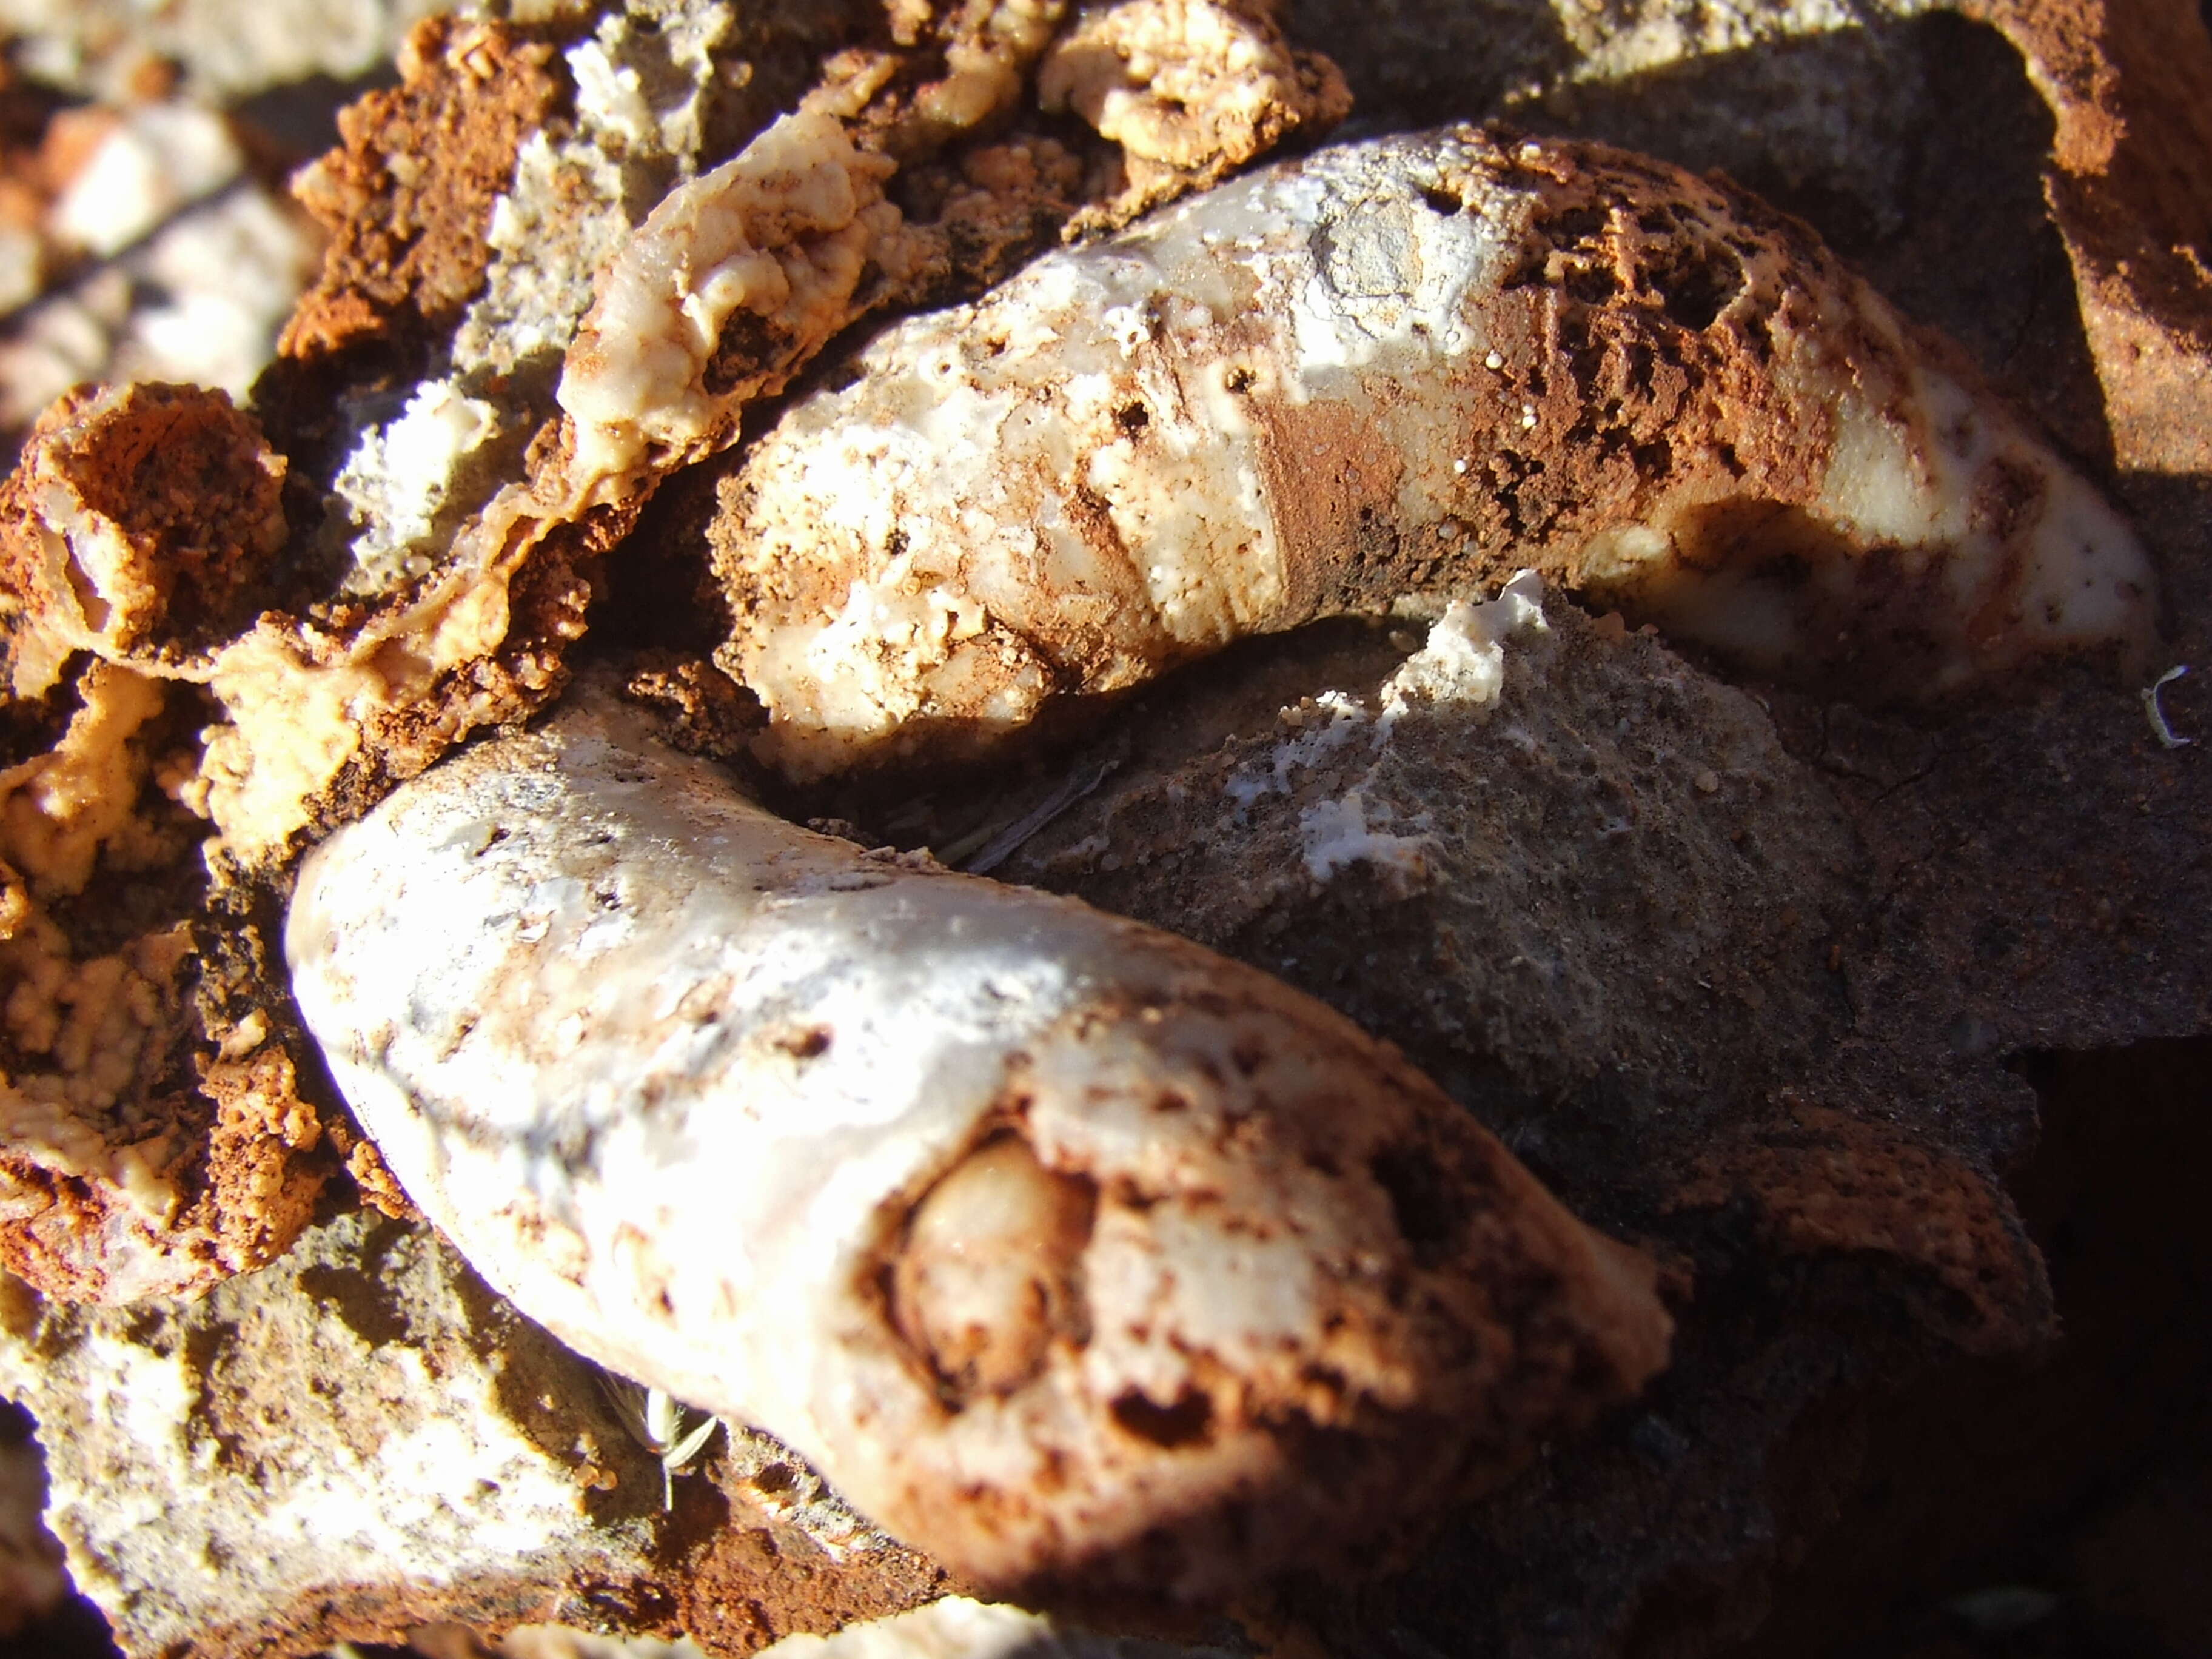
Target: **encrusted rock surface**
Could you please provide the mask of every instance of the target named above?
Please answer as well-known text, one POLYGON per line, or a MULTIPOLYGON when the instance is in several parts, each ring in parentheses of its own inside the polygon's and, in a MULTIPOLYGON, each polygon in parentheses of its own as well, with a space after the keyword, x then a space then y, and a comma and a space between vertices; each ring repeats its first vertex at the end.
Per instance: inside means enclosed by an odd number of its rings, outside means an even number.
POLYGON ((1321 1005, 1175 936, 1026 888, 885 858, 780 819, 591 685, 538 732, 480 745, 396 793, 303 860, 284 938, 296 997, 338 1083, 408 1193, 504 1292, 582 1352, 645 1382, 789 1438, 884 1527, 990 1588, 1011 1593, 1064 1586, 1210 1605, 1291 1570, 1370 1559, 1440 1506, 1503 1483, 1541 1443, 1573 1432, 1662 1370, 1670 1327, 1646 1259, 1581 1224, 1431 1082, 1321 1005))
MULTIPOLYGON (((66 834, 84 855, 52 880, 13 850, 45 931, 14 943, 26 989, 6 1059, 9 1073, 94 1079, 24 1123, 8 1258, 49 1293, 103 1301, 194 1289, 281 1251, 341 1159, 371 1199, 404 1207, 345 1120, 300 1102, 294 1081, 313 1065, 296 1042, 263 931, 294 851, 480 727, 524 717, 558 692, 608 544, 625 530, 658 475, 635 468, 600 496, 574 478, 555 381, 618 253, 664 198, 735 150, 776 187, 783 149, 747 148, 784 109, 817 94, 839 147, 899 186, 871 222, 902 250, 896 270, 855 272, 808 336, 770 352, 741 325, 701 368, 717 420, 789 374, 836 326, 896 298, 973 289, 1088 202, 1112 218, 1121 145, 1056 120, 1066 139, 1007 125, 1044 122, 1033 79, 1059 9, 729 4, 721 0, 639 3, 516 19, 429 18, 407 35, 396 87, 367 94, 340 121, 342 143, 298 179, 300 195, 331 234, 321 275, 294 313, 246 415, 209 389, 81 394, 48 411, 15 473, 0 605, 11 623, 7 708, 15 811, 41 838, 66 834), (33 1018, 59 999, 85 1030, 63 1042, 61 1015, 33 1018), (89 882, 95 851, 128 888, 89 882)), ((1262 121, 1255 106, 1167 158, 1145 199, 1192 185, 1341 105, 1299 79, 1267 15, 1198 11, 1153 33, 1103 118, 1188 58, 1186 94, 1236 100, 1207 52, 1274 51, 1301 101, 1262 121)), ((214 182, 237 158, 222 122, 191 110, 214 182)), ((1132 155, 1151 140, 1132 115, 1132 155)))
POLYGON ((98 1310, 48 1303, 10 1280, 0 1375, 38 1419, 51 1488, 49 1522, 66 1543, 75 1583, 102 1606, 130 1653, 303 1654, 337 1640, 392 1641, 440 1620, 489 1626, 579 1620, 661 1631, 680 1623, 742 1651, 795 1630, 823 1629, 939 1594, 941 1576, 828 1499, 803 1463, 751 1435, 716 1451, 714 1480, 684 1480, 672 1516, 660 1514, 660 1473, 607 1410, 591 1367, 513 1311, 430 1230, 356 1210, 307 1232, 277 1267, 234 1279, 199 1301, 98 1310), (741 1598, 696 1607, 690 1599, 735 1573, 746 1586, 741 1598))
MULTIPOLYGON (((2026 1088, 1929 1033, 1872 1024, 1860 1012, 1879 875, 1831 778, 1790 751, 1762 701, 1715 683, 1655 641, 1553 600, 1549 630, 1512 633, 1486 695, 1409 701, 1384 732, 1389 697, 1419 632, 1347 624, 1172 681, 1124 712, 1127 759, 998 867, 1179 928, 1319 994, 1396 1042, 1490 1122, 1579 1210, 1645 1247, 1680 1274, 1675 1364, 1612 1431, 1480 1508, 1407 1575, 1363 1595, 1293 1597, 1291 1604, 1348 1653, 1377 1625, 1403 1623, 1443 1650, 1614 1650, 1647 1601, 1686 1571, 1753 1594, 1771 1542, 1803 1522, 1784 1497, 1790 1423, 1838 1391, 1920 1370, 1943 1351, 1996 1358, 2034 1353, 2052 1334, 2044 1270, 1996 1177, 2029 1131, 2026 1088)), ((974 844, 974 806, 914 830, 974 844)), ((1048 776, 984 815, 995 829, 1059 781, 1048 776)), ((1740 1614, 1721 1600, 1705 1638, 1718 1641, 1740 1614)))
POLYGON ((1920 337, 1800 224, 1743 193, 1615 149, 1451 127, 1323 150, 1167 209, 1121 237, 1042 258, 979 301, 889 328, 749 447, 708 536, 734 629, 716 660, 769 710, 759 757, 798 780, 871 764, 957 762, 1237 639, 1340 614, 1431 611, 1524 565, 1765 675, 1846 688, 1856 699, 1954 697, 2040 654, 2106 655, 2139 671, 2154 628, 2154 580, 2134 533, 1941 342, 1920 337))

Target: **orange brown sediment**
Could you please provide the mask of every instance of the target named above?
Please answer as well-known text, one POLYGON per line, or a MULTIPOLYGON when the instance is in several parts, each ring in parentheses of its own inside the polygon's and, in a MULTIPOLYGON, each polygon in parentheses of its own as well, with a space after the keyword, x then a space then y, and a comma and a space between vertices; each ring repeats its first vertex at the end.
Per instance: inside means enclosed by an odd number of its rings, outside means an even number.
MULTIPOLYGON (((104 860, 98 880, 131 885, 132 903, 101 903, 102 890, 61 897, 15 924, 0 945, 0 975, 9 1012, 0 1109, 7 1120, 0 1165, 7 1195, 0 1233, 0 1261, 47 1294, 69 1301, 115 1302, 193 1292, 279 1255, 305 1224, 328 1175, 319 1110, 302 1098, 284 1042, 264 1018, 212 1037, 203 1000, 217 973, 201 958, 213 926, 203 907, 191 836, 182 836, 178 861, 151 872, 104 860), (117 911, 167 910, 175 921, 111 945, 104 943, 117 911)), ((128 672, 101 667, 87 675, 87 708, 100 708, 100 683, 128 672)), ((274 1006, 281 996, 265 982, 240 988, 247 1000, 274 1006)))
POLYGON ((0 489, 0 626, 6 626, 10 685, 15 697, 42 697, 52 689, 70 653, 83 651, 162 677, 203 675, 213 650, 252 619, 267 597, 266 580, 287 534, 280 494, 286 465, 264 442, 258 425, 219 392, 143 384, 112 389, 82 388, 49 408, 32 431, 20 465, 0 489))
POLYGON ((862 1564, 830 1553, 817 1538, 775 1513, 794 1483, 813 1479, 800 1462, 746 1459, 743 1467, 719 1462, 709 1469, 724 1513, 713 1516, 708 1504, 685 1493, 678 1504, 683 1564, 667 1584, 675 1603, 674 1625, 713 1653, 742 1656, 798 1633, 829 1634, 856 1621, 904 1611, 966 1588, 937 1563, 879 1534, 870 1534, 862 1564))
POLYGON ((492 252, 485 237, 494 203, 509 187, 520 145, 562 104, 568 90, 552 64, 554 46, 496 21, 434 17, 416 25, 399 50, 400 87, 367 94, 339 114, 341 145, 299 176, 294 190, 331 237, 319 279, 300 303, 279 344, 282 356, 311 360, 368 340, 436 335, 448 331, 483 283, 492 252))
POLYGON ((196 781, 198 729, 210 708, 192 679, 206 678, 214 647, 252 610, 284 530, 276 500, 283 468, 222 393, 170 386, 82 392, 49 412, 0 495, 0 608, 9 623, 10 709, 60 729, 0 775, 0 854, 5 896, 0 967, 5 997, 6 1221, 0 1224, 0 1261, 51 1295, 100 1302, 193 1291, 280 1254, 302 1226, 327 1175, 318 1112, 302 1103, 289 1060, 264 1008, 279 1001, 266 977, 210 945, 228 926, 209 910, 196 781), (226 1018, 209 1001, 228 980, 242 1017, 226 1018))
POLYGON ((1877 1257, 1902 1275, 1899 1297, 1925 1328, 1972 1355, 1992 1357, 2036 1352, 2058 1334, 2045 1268, 2009 1199, 1990 1176, 1952 1154, 1894 1126, 1858 1120, 1836 1110, 1802 1104, 1752 1135, 1715 1149, 1668 1202, 1676 1213, 1738 1206, 1748 1210, 1774 1259, 1877 1257))
POLYGON ((1083 143, 1067 133, 1015 130, 985 143, 907 164, 891 184, 891 194, 914 224, 928 226, 938 241, 906 281, 902 300, 916 304, 969 293, 1011 274, 1023 258, 1053 242, 1079 210, 1107 191, 1104 178, 1115 163, 1110 145, 1083 143))
POLYGON ((2212 434, 2202 415, 2212 395, 2212 183, 2202 160, 2212 149, 2212 46, 2200 8, 2182 0, 1965 0, 1960 9, 1994 24, 2019 51, 2057 124, 2045 191, 2074 268, 2084 329, 2105 392, 2115 461, 2124 470, 2177 474, 2212 471, 2212 434))

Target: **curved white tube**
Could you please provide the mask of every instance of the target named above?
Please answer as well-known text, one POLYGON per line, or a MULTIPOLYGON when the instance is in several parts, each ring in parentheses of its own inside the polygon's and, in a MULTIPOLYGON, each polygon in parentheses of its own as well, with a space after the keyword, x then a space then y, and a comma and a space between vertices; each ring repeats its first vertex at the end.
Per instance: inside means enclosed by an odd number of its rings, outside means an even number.
POLYGON ((763 758, 806 778, 877 758, 975 754, 1060 698, 1116 691, 1244 635, 1467 593, 1525 566, 1766 669, 1826 670, 1863 694, 1934 696, 1978 682, 2042 653, 2146 647, 2154 624, 2154 574, 2127 525, 1948 349, 1916 333, 1804 228, 1727 184, 1595 144, 1510 141, 1459 128, 1333 148, 1183 200, 1115 238, 1045 256, 976 303, 907 321, 871 342, 836 386, 797 402, 726 482, 713 540, 737 625, 720 660, 771 712, 763 758))
POLYGON ((1182 1595, 1214 1595, 1285 1565, 1360 1557, 1379 1535, 1498 1477, 1537 1442, 1633 1391, 1664 1363, 1669 1328, 1646 1261, 1577 1223, 1490 1136, 1396 1054, 1297 992, 1183 941, 1067 900, 865 852, 787 823, 745 800, 718 769, 659 745, 635 715, 592 696, 535 733, 484 744, 440 765, 321 846, 303 866, 285 939, 300 1004, 349 1102, 410 1195, 517 1305, 604 1364, 787 1438, 880 1522, 986 1584, 1133 1583, 1182 1595))

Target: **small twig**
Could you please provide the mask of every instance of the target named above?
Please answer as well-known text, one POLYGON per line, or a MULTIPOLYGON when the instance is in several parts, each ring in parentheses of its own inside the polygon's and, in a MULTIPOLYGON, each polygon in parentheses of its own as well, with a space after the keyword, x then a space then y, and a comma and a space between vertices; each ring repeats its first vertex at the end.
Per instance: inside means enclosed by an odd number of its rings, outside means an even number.
POLYGON ((609 1404, 630 1435, 661 1463, 664 1482, 664 1512, 672 1510, 672 1480, 696 1460, 721 1419, 709 1414, 700 1423, 687 1426, 685 1419, 693 1410, 657 1388, 651 1388, 601 1371, 598 1379, 609 1404))
POLYGON ((1092 764, 1073 772, 1039 804, 995 833, 988 825, 950 844, 939 855, 940 862, 976 874, 988 874, 1079 799, 1095 792, 1127 758, 1130 746, 1125 733, 1120 735, 1092 764))
POLYGON ((2193 745, 2196 739, 2177 734, 2167 721, 2160 705, 2160 693, 2166 685, 2185 676, 2190 671, 2185 664, 2171 668, 2139 694, 2154 733, 2162 746, 2168 750, 2193 745))

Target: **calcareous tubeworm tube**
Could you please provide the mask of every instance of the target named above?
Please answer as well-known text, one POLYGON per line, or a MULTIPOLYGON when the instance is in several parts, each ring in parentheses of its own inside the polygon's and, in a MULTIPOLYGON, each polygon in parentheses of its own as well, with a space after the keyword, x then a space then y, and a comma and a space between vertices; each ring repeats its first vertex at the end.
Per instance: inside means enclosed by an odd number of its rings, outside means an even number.
POLYGON ((803 777, 873 758, 976 750, 1064 696, 1113 692, 1242 636, 1492 585, 1522 565, 1765 669, 1833 670, 1863 692, 1925 696, 1972 684, 2042 653, 2144 647, 2154 626, 2154 577, 2136 538, 2098 495, 1978 383, 1957 351, 1915 331, 1802 226, 1726 183, 1595 144, 1513 141, 1466 128, 1334 148, 1185 200, 1115 239, 1044 257, 978 302, 886 330, 827 388, 795 404, 726 483, 714 555, 737 623, 721 660, 770 710, 764 757, 803 777))
POLYGON ((410 1194, 514 1302, 600 1363, 787 1438, 879 1522, 986 1584, 1068 1579, 1207 1596, 1294 1564, 1358 1561, 1382 1534, 1505 1472, 1540 1439, 1630 1394, 1664 1363, 1669 1329, 1647 1261, 1579 1224, 1467 1115, 1394 1052, 1298 993, 1183 941, 1071 901, 867 853, 789 824, 751 804, 714 768, 660 746, 638 717, 595 693, 538 731, 454 757, 320 847, 304 864, 286 935, 298 999, 343 1091, 410 1194))

